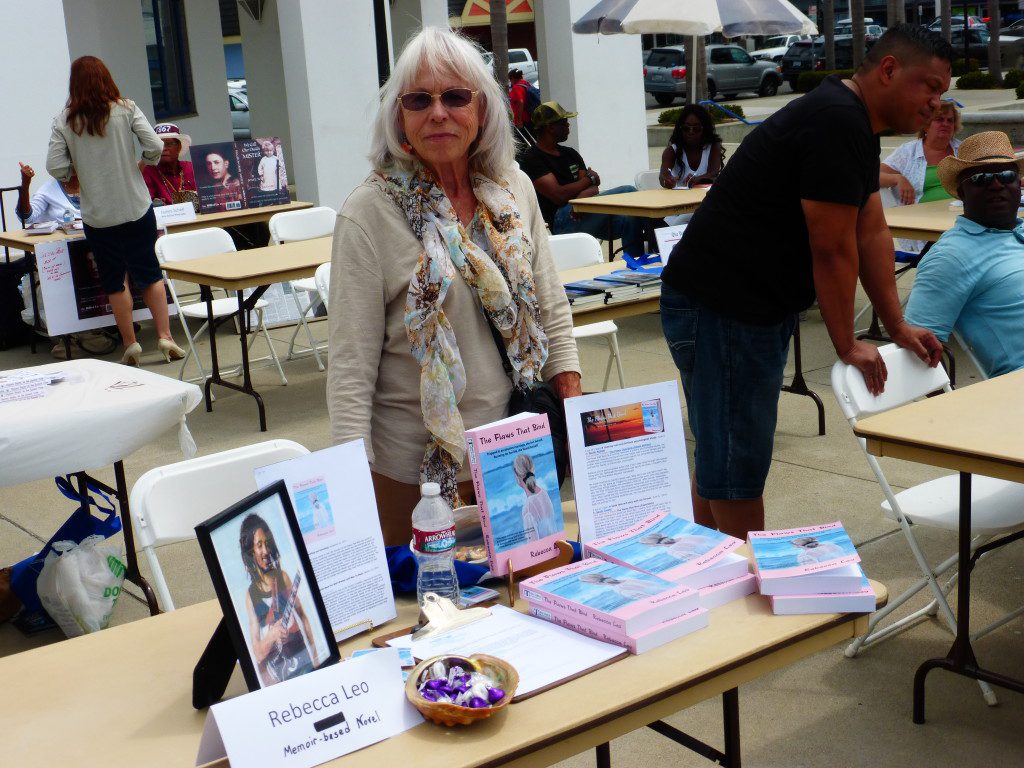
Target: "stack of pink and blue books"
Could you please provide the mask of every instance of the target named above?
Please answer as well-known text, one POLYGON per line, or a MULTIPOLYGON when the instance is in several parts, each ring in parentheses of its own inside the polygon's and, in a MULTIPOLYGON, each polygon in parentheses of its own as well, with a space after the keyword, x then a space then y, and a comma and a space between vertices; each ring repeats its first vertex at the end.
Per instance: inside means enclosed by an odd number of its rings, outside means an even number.
POLYGON ((698 592, 635 569, 593 558, 588 558, 523 580, 520 585, 520 595, 528 601, 530 614, 600 640, 625 647, 633 653, 642 653, 708 625, 708 611, 701 607, 698 592))
POLYGON ((699 591, 701 607, 709 610, 754 592, 756 587, 754 576, 749 571, 747 558, 734 552, 742 544, 741 540, 682 518, 664 513, 656 513, 634 526, 585 544, 585 555, 633 568, 681 586, 699 591))
POLYGON ((768 597, 774 614, 781 615, 825 613, 870 613, 875 609, 876 597, 860 565, 860 557, 840 521, 821 525, 774 531, 752 531, 748 534, 759 591, 768 597))

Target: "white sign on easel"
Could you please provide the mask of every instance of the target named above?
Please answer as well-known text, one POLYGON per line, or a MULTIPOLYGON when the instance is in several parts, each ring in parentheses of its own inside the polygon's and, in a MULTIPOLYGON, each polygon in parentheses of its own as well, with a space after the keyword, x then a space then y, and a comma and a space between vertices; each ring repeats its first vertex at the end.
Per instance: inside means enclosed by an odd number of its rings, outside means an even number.
POLYGON ((665 512, 691 521, 693 517, 685 436, 677 382, 670 381, 624 389, 612 390, 566 399, 564 403, 581 541, 588 542, 634 525, 656 512, 665 512))
MULTIPOLYGON (((39 242, 36 246, 36 261, 48 334, 56 336, 116 325, 107 296, 101 288, 95 261, 85 239, 39 242)), ((143 306, 133 311, 133 321, 152 319, 149 310, 143 306)), ((177 313, 173 304, 168 307, 169 314, 177 313)))
POLYGON ((421 723, 423 719, 405 696, 398 649, 388 648, 312 672, 214 705, 209 709, 195 764, 202 765, 227 757, 232 766, 287 766, 291 768, 310 768, 393 736, 421 723))
POLYGON ((687 224, 683 224, 675 226, 669 226, 655 229, 654 232, 660 256, 663 264, 667 264, 673 249, 676 244, 681 238, 686 228, 687 224))
POLYGON ((396 613, 376 500, 363 439, 349 442, 259 468, 254 471, 257 488, 261 490, 280 479, 285 482, 336 639, 341 640, 380 625, 396 617, 396 613))

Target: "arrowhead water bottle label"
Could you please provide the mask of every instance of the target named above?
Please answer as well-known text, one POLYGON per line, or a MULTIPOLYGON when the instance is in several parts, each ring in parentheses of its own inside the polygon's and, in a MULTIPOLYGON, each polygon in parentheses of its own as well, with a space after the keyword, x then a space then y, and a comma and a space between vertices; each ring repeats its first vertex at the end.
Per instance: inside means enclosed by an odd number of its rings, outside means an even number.
POLYGON ((438 531, 423 531, 413 528, 413 544, 415 549, 426 554, 442 554, 454 548, 456 541, 454 526, 438 531))

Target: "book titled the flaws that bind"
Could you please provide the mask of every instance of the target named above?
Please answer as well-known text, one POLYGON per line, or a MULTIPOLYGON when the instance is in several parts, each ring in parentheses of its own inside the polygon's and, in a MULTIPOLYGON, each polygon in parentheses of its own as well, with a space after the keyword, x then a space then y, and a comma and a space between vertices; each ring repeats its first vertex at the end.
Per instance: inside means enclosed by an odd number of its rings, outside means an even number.
POLYGON ((739 539, 676 516, 659 512, 628 528, 587 543, 584 548, 587 555, 631 567, 674 583, 697 589, 746 575, 748 571, 748 560, 733 551, 744 543, 739 539))
POLYGON ((508 574, 509 562, 516 571, 556 556, 556 541, 566 538, 554 452, 547 416, 543 414, 524 413, 466 431, 467 457, 473 482, 490 571, 495 577, 508 574))
POLYGON ((553 608, 584 621, 633 637, 667 620, 679 617, 700 607, 698 592, 628 567, 606 562, 595 558, 588 558, 529 578, 520 583, 520 595, 532 604, 553 608))

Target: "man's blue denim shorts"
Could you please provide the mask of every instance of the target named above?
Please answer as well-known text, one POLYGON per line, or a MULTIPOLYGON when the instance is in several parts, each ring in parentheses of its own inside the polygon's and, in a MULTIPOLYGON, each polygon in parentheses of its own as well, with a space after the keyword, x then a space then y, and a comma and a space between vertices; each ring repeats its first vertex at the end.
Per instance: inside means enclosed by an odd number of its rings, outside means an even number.
POLYGON ((696 441, 695 458, 695 481, 697 493, 707 500, 755 499, 762 495, 771 462, 779 396, 796 315, 777 325, 756 325, 730 318, 695 302, 669 284, 663 284, 660 302, 663 331, 682 380, 688 411, 688 420, 696 441))

